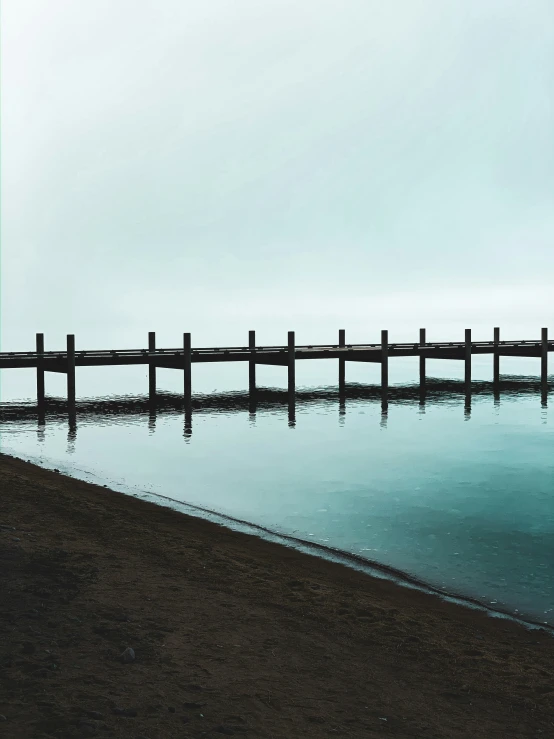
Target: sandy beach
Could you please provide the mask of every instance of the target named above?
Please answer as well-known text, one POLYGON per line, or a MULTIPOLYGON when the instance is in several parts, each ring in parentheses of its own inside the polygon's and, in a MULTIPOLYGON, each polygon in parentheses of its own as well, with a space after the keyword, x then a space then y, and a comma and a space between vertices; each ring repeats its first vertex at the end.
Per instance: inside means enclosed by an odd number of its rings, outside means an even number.
POLYGON ((0 653, 0 736, 10 739, 79 739, 90 736, 130 739, 179 739, 230 736, 270 739, 393 737, 399 739, 554 737, 554 638, 547 633, 488 616, 306 554, 53 472, 0 454, 0 615, 3 638, 0 653), (122 656, 128 647, 135 656, 122 656))

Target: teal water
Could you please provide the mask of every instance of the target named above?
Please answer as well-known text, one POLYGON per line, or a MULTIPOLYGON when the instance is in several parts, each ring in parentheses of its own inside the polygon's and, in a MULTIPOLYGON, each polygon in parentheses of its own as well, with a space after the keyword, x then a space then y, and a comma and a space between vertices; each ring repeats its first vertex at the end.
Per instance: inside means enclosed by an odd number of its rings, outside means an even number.
POLYGON ((355 554, 397 569, 443 590, 476 599, 493 608, 554 625, 554 417, 532 378, 504 378, 501 396, 496 398, 487 382, 477 383, 470 409, 465 405, 462 390, 455 382, 432 383, 425 403, 421 404, 415 387, 394 387, 385 413, 374 387, 352 384, 342 404, 333 387, 299 391, 293 423, 281 392, 262 392, 255 409, 242 392, 198 395, 192 417, 186 419, 177 394, 163 393, 155 414, 140 395, 80 402, 77 429, 68 429, 62 402, 50 404, 45 426, 38 428, 31 401, 4 402, 0 429, 2 450, 83 476, 92 475, 111 486, 151 492, 355 554))

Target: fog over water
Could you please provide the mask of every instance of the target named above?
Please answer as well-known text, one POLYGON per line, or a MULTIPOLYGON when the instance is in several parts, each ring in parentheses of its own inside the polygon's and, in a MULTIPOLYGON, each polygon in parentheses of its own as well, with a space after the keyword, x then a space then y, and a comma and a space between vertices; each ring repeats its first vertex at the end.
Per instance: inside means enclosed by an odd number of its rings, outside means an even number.
POLYGON ((473 327, 475 338, 489 337, 495 324, 511 336, 534 335, 553 318, 549 279, 554 272, 554 141, 553 136, 554 5, 548 0, 412 0, 325 2, 180 0, 19 0, 2 6, 2 169, 2 348, 25 349, 33 344, 35 331, 45 331, 47 346, 60 346, 66 333, 75 333, 78 347, 144 346, 147 330, 157 330, 160 345, 179 345, 181 333, 190 329, 200 345, 243 343, 247 330, 256 327, 263 342, 280 342, 290 328, 308 343, 331 340, 344 327, 352 341, 376 340, 381 327, 391 330, 391 340, 412 338, 420 326, 427 326, 430 340, 462 337, 465 326, 473 327))

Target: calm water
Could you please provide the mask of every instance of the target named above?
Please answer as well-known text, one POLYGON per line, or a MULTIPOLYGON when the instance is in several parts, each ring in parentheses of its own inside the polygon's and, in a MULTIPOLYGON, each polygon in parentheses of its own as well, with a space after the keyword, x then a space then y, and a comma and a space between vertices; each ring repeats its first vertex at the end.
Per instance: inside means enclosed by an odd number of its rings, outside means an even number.
MULTIPOLYGON (((470 409, 464 405, 463 388, 457 380, 431 380, 425 403, 421 404, 417 387, 406 384, 418 376, 413 362, 396 369, 387 413, 383 412, 376 388, 360 382, 350 383, 345 401, 340 403, 335 386, 325 386, 337 369, 310 368, 312 387, 299 388, 295 417, 289 417, 284 391, 278 388, 260 391, 255 407, 244 391, 231 392, 213 373, 195 384, 204 392, 196 396, 192 417, 185 417, 179 394, 168 392, 179 388, 178 372, 166 381, 155 414, 141 394, 89 398, 79 403, 77 429, 68 429, 63 400, 51 401, 45 426, 38 428, 32 402, 4 397, 0 430, 2 450, 29 459, 38 459, 82 477, 91 474, 115 487, 148 491, 262 525, 276 531, 315 541, 389 565, 448 591, 476 598, 485 604, 554 625, 554 417, 532 376, 504 376, 501 395, 495 398, 487 378, 489 365, 475 366, 475 391, 470 409)), ((143 369, 140 375, 117 380, 145 387, 143 369)), ((229 380, 240 384, 238 373, 229 380)))

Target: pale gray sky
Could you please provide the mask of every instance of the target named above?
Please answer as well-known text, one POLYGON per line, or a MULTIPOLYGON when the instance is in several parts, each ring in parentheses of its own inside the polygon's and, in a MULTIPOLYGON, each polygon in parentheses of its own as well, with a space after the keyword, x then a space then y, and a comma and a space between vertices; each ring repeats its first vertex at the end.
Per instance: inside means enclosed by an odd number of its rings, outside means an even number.
POLYGON ((466 324, 485 334, 498 323, 517 336, 554 323, 552 288, 554 265, 554 5, 552 0, 313 0, 4 0, 2 7, 2 162, 2 329, 4 349, 31 347, 37 330, 46 332, 48 346, 61 345, 66 332, 76 332, 78 346, 144 345, 147 330, 157 329, 162 344, 179 345, 183 330, 192 330, 199 344, 242 342, 247 328, 256 328, 267 342, 295 327, 305 341, 331 340, 340 326, 351 330, 352 340, 376 339, 381 327, 389 327, 402 340, 425 324, 431 335, 459 334, 466 324))

